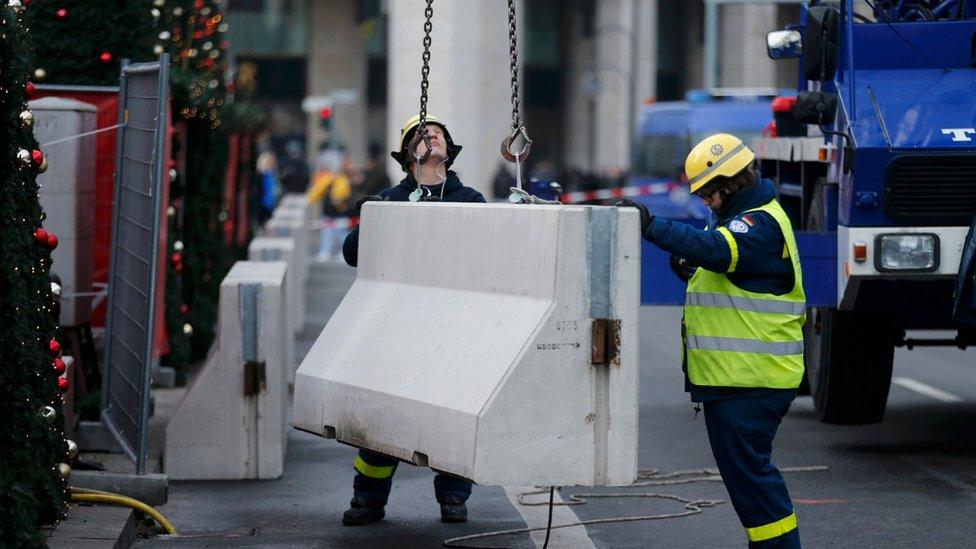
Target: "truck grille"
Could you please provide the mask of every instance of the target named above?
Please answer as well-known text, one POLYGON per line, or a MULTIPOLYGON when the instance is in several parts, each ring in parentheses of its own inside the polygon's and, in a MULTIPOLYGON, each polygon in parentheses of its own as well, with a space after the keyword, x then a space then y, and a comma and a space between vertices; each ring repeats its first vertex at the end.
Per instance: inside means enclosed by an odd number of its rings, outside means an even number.
POLYGON ((897 222, 910 225, 945 226, 969 225, 976 214, 976 155, 959 156, 953 155, 937 156, 903 156, 895 159, 887 166, 885 202, 887 214, 897 222))

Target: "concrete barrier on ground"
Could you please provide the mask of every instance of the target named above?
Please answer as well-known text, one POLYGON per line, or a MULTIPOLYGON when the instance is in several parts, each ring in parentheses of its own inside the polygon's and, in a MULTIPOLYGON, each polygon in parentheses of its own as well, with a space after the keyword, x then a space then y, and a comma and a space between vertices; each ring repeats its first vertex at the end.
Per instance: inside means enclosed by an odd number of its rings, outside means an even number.
MULTIPOLYGON (((265 223, 263 236, 293 239, 295 243, 294 250, 294 264, 298 294, 304 297, 311 261, 311 251, 309 245, 309 231, 303 217, 297 214, 279 215, 274 216, 265 223)), ((300 318, 299 331, 304 324, 304 318, 300 318)), ((304 302, 300 307, 304 311, 304 302)))
POLYGON ((272 479, 282 476, 288 430, 287 421, 288 397, 286 368, 284 362, 284 340, 291 336, 285 316, 286 263, 282 261, 268 262, 241 261, 236 263, 221 283, 217 342, 202 370, 193 380, 166 430, 164 471, 173 480, 238 479, 272 479))
POLYGON ((364 206, 356 281, 301 364, 296 377, 293 424, 299 429, 491 485, 624 485, 632 483, 637 473, 638 324, 640 249, 638 212, 630 209, 565 206, 375 203, 364 206))
POLYGON ((295 356, 295 340, 293 336, 299 332, 304 324, 305 312, 305 299, 297 280, 297 270, 295 264, 295 241, 290 238, 268 237, 255 237, 249 245, 248 256, 249 261, 284 261, 287 265, 285 292, 286 297, 285 316, 289 326, 289 334, 284 343, 285 363, 288 367, 288 382, 293 385, 294 379, 294 373, 297 368, 295 356))

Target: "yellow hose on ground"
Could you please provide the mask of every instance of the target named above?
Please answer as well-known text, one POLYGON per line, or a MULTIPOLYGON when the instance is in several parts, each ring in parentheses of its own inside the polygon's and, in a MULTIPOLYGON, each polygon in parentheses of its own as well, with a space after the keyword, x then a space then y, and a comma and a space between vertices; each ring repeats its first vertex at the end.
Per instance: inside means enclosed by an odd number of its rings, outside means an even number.
POLYGON ((100 503, 128 507, 140 511, 149 516, 159 523, 167 534, 172 535, 178 535, 177 531, 169 521, 158 511, 152 507, 136 499, 113 493, 90 489, 72 487, 70 497, 71 501, 93 503, 100 503))

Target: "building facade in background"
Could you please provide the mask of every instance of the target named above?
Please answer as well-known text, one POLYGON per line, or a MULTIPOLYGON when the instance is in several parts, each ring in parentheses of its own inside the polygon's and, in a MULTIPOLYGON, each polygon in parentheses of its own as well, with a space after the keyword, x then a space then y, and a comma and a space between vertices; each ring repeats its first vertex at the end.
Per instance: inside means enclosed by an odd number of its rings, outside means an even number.
MULTIPOLYGON (((632 136, 640 105, 648 101, 682 99, 687 90, 704 86, 705 3, 683 0, 519 0, 518 8, 523 118, 534 142, 528 171, 597 173, 611 176, 629 170, 633 154, 632 136)), ((308 159, 313 159, 324 143, 341 144, 354 164, 361 165, 372 145, 388 152, 395 147, 402 121, 419 111, 420 77, 425 0, 229 0, 228 14, 239 71, 253 87, 253 100, 269 109, 273 143, 301 140, 308 159), (325 106, 330 120, 320 119, 325 106)), ((465 148, 456 166, 466 183, 486 193, 502 163, 498 144, 512 130, 506 0, 435 0, 431 56, 429 111, 448 121, 453 138, 465 148)), ((766 59, 764 33, 796 18, 796 3, 719 6, 717 85, 724 87, 789 87, 791 68, 766 59)), ((399 169, 391 160, 387 166, 392 177, 399 178, 399 169)))

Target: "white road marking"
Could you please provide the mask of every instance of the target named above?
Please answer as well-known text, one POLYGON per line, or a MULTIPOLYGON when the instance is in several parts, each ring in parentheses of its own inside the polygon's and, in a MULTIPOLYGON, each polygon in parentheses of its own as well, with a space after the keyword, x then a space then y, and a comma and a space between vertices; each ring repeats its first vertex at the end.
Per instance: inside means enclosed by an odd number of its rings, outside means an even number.
POLYGON ((893 377, 892 383, 918 393, 943 402, 963 402, 962 398, 958 396, 941 390, 911 378, 903 377, 893 377))
MULTIPOLYGON (((525 492, 538 491, 535 487, 526 486, 522 487, 503 487, 509 500, 522 516, 529 528, 543 527, 543 530, 531 532, 530 535, 536 546, 542 548, 545 537, 545 527, 548 521, 548 505, 532 506, 526 506, 518 504, 518 494, 525 492)), ((596 549, 584 526, 575 526, 551 530, 549 546, 563 548, 596 549)), ((580 521, 571 507, 556 505, 553 512, 553 525, 572 523, 580 521)), ((548 493, 530 497, 527 501, 548 501, 548 493)), ((564 502, 557 490, 553 498, 556 504, 564 502)))

